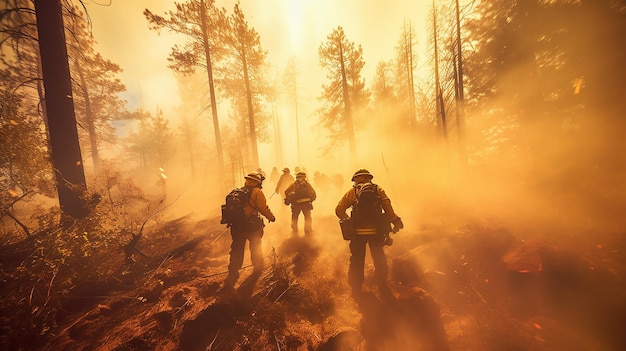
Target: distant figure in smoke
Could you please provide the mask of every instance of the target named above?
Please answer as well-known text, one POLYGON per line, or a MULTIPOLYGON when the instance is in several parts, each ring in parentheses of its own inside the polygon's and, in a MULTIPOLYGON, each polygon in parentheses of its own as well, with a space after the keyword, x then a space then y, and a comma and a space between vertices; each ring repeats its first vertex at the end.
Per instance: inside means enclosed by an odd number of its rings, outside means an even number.
POLYGON ((388 300, 395 299, 387 283, 388 266, 384 249, 384 245, 391 245, 392 241, 389 235, 390 231, 396 232, 403 228, 402 220, 394 211, 389 198, 381 187, 372 183, 373 176, 367 169, 358 169, 352 177, 353 187, 345 193, 337 205, 335 211, 340 220, 346 221, 350 220, 354 229, 349 244, 351 254, 348 279, 354 297, 358 300, 362 294, 361 290, 364 280, 364 265, 367 245, 369 244, 370 250, 375 268, 375 275, 381 299, 388 300), (351 208, 350 216, 346 214, 347 208, 351 208))
POLYGON ((281 194, 283 200, 284 202, 285 197, 285 193, 284 193, 288 186, 294 182, 294 179, 290 172, 289 168, 283 168, 283 173, 280 177, 276 186, 275 193, 277 194, 281 194))
POLYGON ((322 194, 327 194, 329 189, 330 182, 330 178, 325 174, 318 171, 317 170, 314 174, 314 178, 313 179, 315 186, 319 189, 322 194))
POLYGON ((231 230, 232 241, 230 255, 230 260, 228 268, 229 273, 224 283, 224 287, 229 288, 233 287, 239 276, 239 270, 242 266, 244 258, 244 252, 246 241, 249 241, 249 247, 253 269, 253 275, 259 276, 264 268, 264 260, 262 250, 262 239, 265 225, 259 213, 268 219, 269 223, 277 220, 268 206, 266 198, 262 190, 263 175, 258 173, 250 173, 244 177, 245 179, 244 189, 247 189, 248 197, 244 207, 244 215, 245 219, 240 223, 232 223, 231 230))
POLYGON ((313 187, 306 179, 306 173, 301 171, 296 174, 296 179, 285 191, 285 205, 291 205, 292 216, 291 217, 291 224, 292 234, 297 235, 298 233, 298 219, 301 212, 304 217, 304 232, 306 236, 312 234, 312 218, 311 214, 313 207, 312 203, 316 198, 316 193, 313 187))
POLYGON ((277 167, 273 167, 273 168, 270 175, 270 183, 272 187, 275 187, 277 184, 279 177, 279 173, 277 167))
POLYGON ((336 174, 332 176, 332 182, 333 184, 338 190, 343 188, 344 181, 343 176, 340 175, 340 174, 336 174))

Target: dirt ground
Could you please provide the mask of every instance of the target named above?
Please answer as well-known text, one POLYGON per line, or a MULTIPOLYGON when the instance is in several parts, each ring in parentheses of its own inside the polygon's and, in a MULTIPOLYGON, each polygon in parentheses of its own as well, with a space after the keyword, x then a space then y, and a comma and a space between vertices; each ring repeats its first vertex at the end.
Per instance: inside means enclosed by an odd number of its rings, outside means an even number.
POLYGON ((368 257, 364 296, 355 301, 346 282, 349 254, 347 242, 343 241, 335 217, 315 217, 316 232, 310 237, 289 235, 287 223, 268 223, 264 240, 266 268, 261 277, 252 276, 247 251, 240 278, 233 290, 221 289, 228 262, 230 234, 217 218, 193 219, 182 217, 148 226, 131 254, 121 249, 107 254, 93 269, 104 273, 96 278, 74 283, 71 288, 58 292, 42 306, 51 307, 47 327, 38 326, 38 311, 32 308, 40 290, 25 288, 25 282, 17 278, 24 261, 12 256, 16 251, 5 247, 0 252, 2 275, 2 349, 11 350, 448 350, 588 350, 609 351, 626 349, 626 306, 625 261, 626 237, 612 233, 572 233, 569 239, 549 240, 545 233, 529 233, 482 222, 466 223, 452 231, 434 226, 414 228, 407 222, 405 230, 393 236, 394 244, 386 248, 390 265, 389 284, 396 298, 382 301, 373 280, 373 266, 368 257), (30 290, 30 294, 20 297, 12 292, 30 290))

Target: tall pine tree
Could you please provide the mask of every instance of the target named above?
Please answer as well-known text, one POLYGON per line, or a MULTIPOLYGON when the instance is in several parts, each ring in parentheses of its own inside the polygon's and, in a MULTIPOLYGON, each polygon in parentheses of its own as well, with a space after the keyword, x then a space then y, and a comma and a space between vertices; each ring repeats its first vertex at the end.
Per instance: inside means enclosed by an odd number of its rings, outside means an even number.
POLYGON ((319 111, 322 124, 330 134, 330 142, 329 149, 341 143, 347 138, 350 154, 354 160, 356 156, 355 123, 355 113, 366 107, 369 99, 369 93, 365 88, 361 73, 364 64, 362 48, 349 41, 345 35, 342 27, 338 26, 327 37, 327 41, 320 46, 318 52, 321 67, 327 70, 328 83, 322 86, 323 91, 320 99, 325 104, 319 111))

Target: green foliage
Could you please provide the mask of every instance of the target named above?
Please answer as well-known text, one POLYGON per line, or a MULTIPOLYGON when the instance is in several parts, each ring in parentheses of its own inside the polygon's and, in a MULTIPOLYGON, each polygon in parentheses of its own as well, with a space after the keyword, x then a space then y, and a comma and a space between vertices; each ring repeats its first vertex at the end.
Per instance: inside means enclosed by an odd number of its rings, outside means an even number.
POLYGON ((399 128, 415 127, 417 117, 416 114, 416 98, 415 87, 417 82, 414 76, 417 69, 418 58, 417 57, 417 35, 413 26, 410 22, 405 23, 396 47, 395 72, 394 79, 395 95, 400 106, 398 108, 401 112, 399 128))
MULTIPOLYGON (((77 120, 79 124, 79 135, 85 145, 90 145, 81 150, 85 155, 87 150, 97 164, 99 144, 103 141, 115 142, 113 127, 107 122, 122 118, 126 113, 123 99, 119 99, 119 93, 124 91, 125 87, 116 76, 121 72, 121 68, 116 64, 106 59, 94 50, 95 42, 89 30, 86 16, 78 7, 68 6, 63 8, 67 46, 72 77, 74 106, 77 120)), ((0 41, 0 45, 2 49, 0 75, 1 85, 8 90, 18 92, 26 97, 23 108, 33 115, 41 113, 40 101, 44 100, 40 66, 39 50, 36 31, 36 21, 31 1, 14 0, 7 3, 6 9, 0 10, 0 18, 4 40, 0 41)))
POLYGON ((232 95, 247 96, 246 90, 250 89, 252 94, 256 95, 264 91, 266 84, 263 76, 263 72, 267 51, 262 48, 259 35, 254 28, 250 27, 246 19, 244 14, 238 5, 235 5, 234 12, 228 19, 229 26, 227 34, 224 38, 224 42, 228 45, 229 51, 228 50, 229 58, 232 58, 231 64, 225 67, 222 73, 222 79, 225 84, 225 90, 232 95))
POLYGON ((341 26, 339 26, 327 37, 327 41, 320 46, 318 52, 321 67, 327 71, 328 84, 322 86, 323 92, 319 98, 324 104, 318 111, 320 118, 321 125, 329 132, 330 144, 327 151, 335 146, 343 143, 347 137, 352 150, 354 145, 355 116, 364 111, 369 102, 369 93, 366 89, 361 74, 364 64, 362 49, 360 45, 358 47, 347 39, 341 26))
POLYGON ((395 82, 397 78, 393 61, 380 61, 377 65, 376 70, 371 89, 373 98, 371 106, 372 110, 371 115, 372 117, 371 122, 375 123, 375 129, 382 135, 388 135, 388 133, 406 127, 407 123, 407 116, 410 116, 407 110, 406 100, 408 95, 403 96, 403 104, 399 103, 400 98, 398 97, 399 89, 395 82))
POLYGON ((175 71, 185 74, 190 74, 195 72, 196 67, 202 67, 207 73, 213 124, 218 163, 218 171, 220 175, 224 167, 222 146, 217 109, 216 93, 213 76, 216 64, 223 58, 226 49, 222 38, 227 30, 228 24, 225 13, 225 9, 216 7, 214 0, 204 1, 188 1, 184 3, 176 3, 176 11, 168 11, 165 17, 152 13, 149 9, 145 9, 144 14, 149 24, 151 29, 158 31, 164 29, 185 35, 188 41, 181 47, 177 45, 173 47, 171 55, 168 59, 171 63, 169 67, 175 71))
POLYGON ((0 196, 2 208, 13 198, 29 193, 38 193, 53 196, 52 189, 51 169, 49 163, 44 130, 41 120, 30 117, 24 113, 21 107, 21 97, 3 90, 0 93, 0 188, 5 189, 0 196))
MULTIPOLYGON (((504 152, 511 150, 504 142, 514 139, 513 146, 529 150, 535 161, 548 165, 558 160, 569 159, 568 153, 575 153, 577 159, 570 163, 571 170, 587 171, 589 164, 597 164, 598 155, 623 153, 622 135, 626 127, 623 117, 626 107, 622 98, 626 93, 623 58, 626 54, 623 38, 626 33, 626 15, 617 2, 609 0, 586 0, 582 1, 499 1, 481 2, 476 8, 476 14, 466 24, 474 50, 466 52, 468 101, 475 114, 489 117, 488 122, 511 121, 508 125, 513 127, 506 138, 498 137, 505 131, 499 127, 484 130, 483 137, 500 142, 492 145, 504 152)), ((598 176, 610 173, 600 169, 622 162, 609 159, 598 168, 598 176)))
MULTIPOLYGON (((131 180, 122 178, 120 171, 113 166, 105 164, 99 178, 93 187, 101 190, 102 194, 90 194, 92 210, 88 216, 67 226, 59 226, 59 211, 46 211, 40 218, 38 233, 19 243, 12 246, 13 256, 7 256, 7 248, 2 252, 2 277, 5 293, 0 303, 0 315, 12 318, 11 328, 6 328, 6 335, 2 341, 2 345, 9 345, 17 340, 6 341, 10 338, 22 337, 31 338, 30 345, 39 337, 46 335, 66 311, 93 300, 93 296, 103 296, 108 294, 122 283, 119 279, 113 280, 113 276, 125 277, 124 264, 125 257, 123 247, 131 238, 131 234, 137 234, 158 204, 151 202, 131 180)), ((7 325, 7 321, 3 319, 2 324, 7 325)))
POLYGON ((169 67, 175 71, 186 74, 192 74, 198 66, 209 70, 209 66, 220 60, 225 53, 225 48, 221 38, 227 24, 226 20, 225 9, 216 7, 214 0, 205 1, 188 1, 181 3, 176 3, 176 11, 169 11, 163 16, 154 13, 147 9, 143 13, 150 25, 150 29, 158 31, 165 30, 185 35, 188 40, 181 46, 175 45, 168 59, 170 63, 169 67))
POLYGON ((236 4, 232 15, 228 17, 228 30, 223 38, 228 50, 228 64, 220 68, 220 83, 225 92, 231 99, 236 123, 247 131, 243 134, 252 152, 252 164, 258 164, 258 154, 257 147, 258 141, 268 140, 267 128, 272 116, 262 110, 263 104, 270 90, 264 76, 265 62, 267 51, 262 48, 259 35, 254 28, 250 27, 241 8, 236 4))
POLYGON ((23 93, 24 88, 33 92, 39 83, 40 73, 37 65, 39 53, 38 49, 35 14, 32 1, 26 0, 10 0, 3 3, 4 7, 0 8, 0 84, 3 88, 13 91, 19 91, 23 93))
POLYGON ((392 68, 393 63, 386 61, 380 61, 377 65, 374 79, 372 85, 372 93, 374 100, 378 103, 387 105, 387 104, 391 105, 395 100, 394 81, 393 66, 392 68))
POLYGON ((120 98, 119 94, 127 89, 117 76, 122 72, 120 66, 106 59, 95 51, 94 47, 96 43, 88 28, 87 18, 78 8, 71 8, 65 22, 68 29, 68 54, 70 58, 70 67, 73 78, 72 92, 73 90, 75 112, 79 126, 84 127, 78 129, 83 145, 89 145, 89 148, 83 147, 82 154, 90 154, 97 172, 100 159, 99 152, 102 142, 114 143, 116 139, 115 132, 110 122, 126 118, 128 113, 125 106, 126 101, 120 98))

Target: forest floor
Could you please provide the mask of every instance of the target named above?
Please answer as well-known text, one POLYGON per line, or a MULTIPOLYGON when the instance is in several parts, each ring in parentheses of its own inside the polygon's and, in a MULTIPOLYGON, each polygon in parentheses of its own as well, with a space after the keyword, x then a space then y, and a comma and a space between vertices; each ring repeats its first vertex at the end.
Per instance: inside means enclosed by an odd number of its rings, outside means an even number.
POLYGON ((51 273, 25 280, 23 272, 34 266, 33 253, 49 244, 50 231, 19 245, 6 245, 0 248, 1 281, 0 286, 0 348, 7 350, 448 350, 581 350, 615 351, 626 349, 626 237, 625 233, 583 232, 552 237, 547 229, 531 231, 480 221, 463 224, 453 230, 435 227, 415 227, 405 222, 406 228, 393 236, 394 244, 386 248, 390 266, 389 283, 396 299, 382 301, 373 281, 373 267, 368 255, 365 295, 356 303, 345 280, 349 261, 348 243, 342 240, 335 217, 314 217, 316 230, 311 237, 290 236, 287 223, 268 223, 264 240, 266 268, 261 276, 251 276, 248 250, 240 278, 233 290, 221 289, 228 262, 230 234, 217 218, 179 217, 147 226, 130 253, 119 248, 95 259, 90 269, 100 273, 83 279, 62 278, 62 268, 48 264, 51 273))

